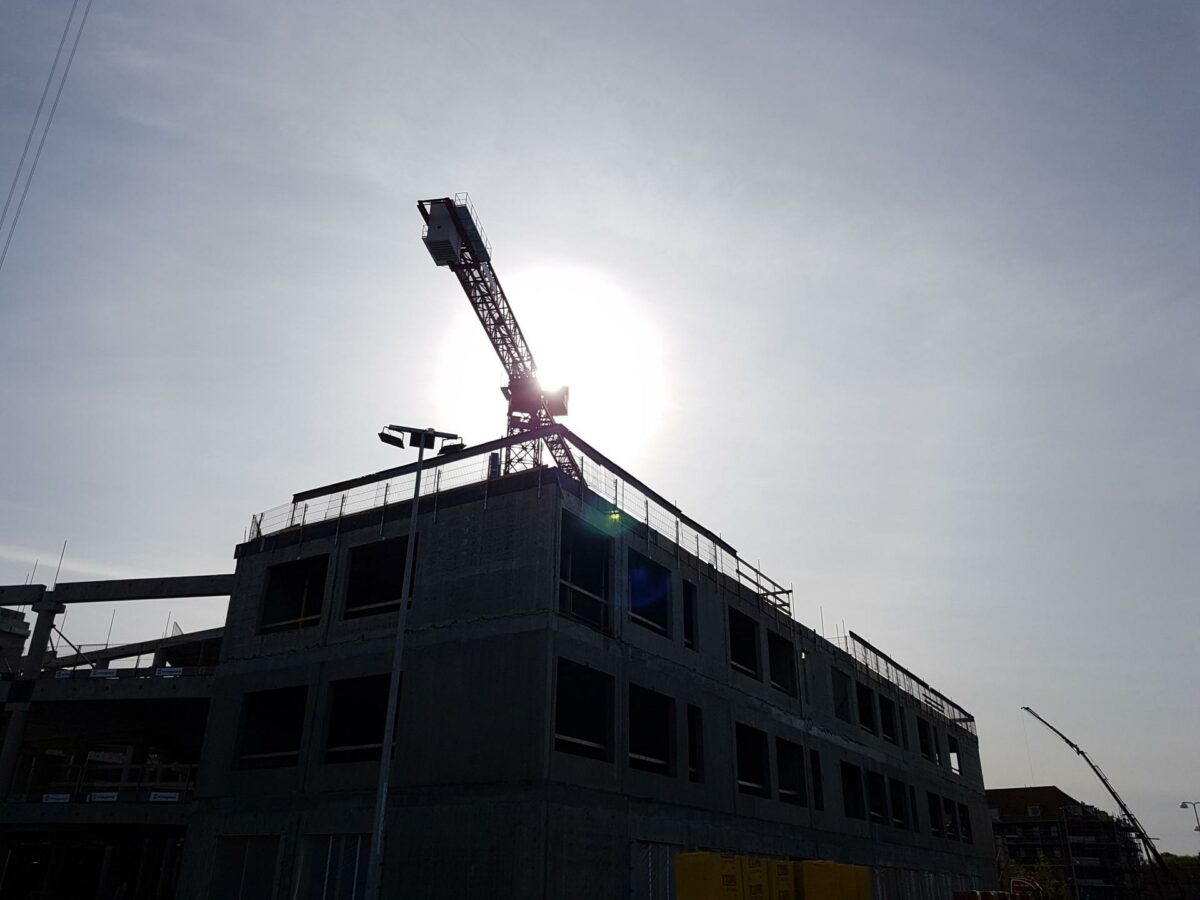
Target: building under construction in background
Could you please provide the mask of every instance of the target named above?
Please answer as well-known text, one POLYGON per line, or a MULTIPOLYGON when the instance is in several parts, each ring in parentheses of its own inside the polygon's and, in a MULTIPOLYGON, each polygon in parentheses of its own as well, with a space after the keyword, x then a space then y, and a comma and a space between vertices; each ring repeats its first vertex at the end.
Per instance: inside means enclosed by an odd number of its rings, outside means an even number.
POLYGON ((1061 884, 1070 900, 1128 900, 1151 895, 1149 880, 1151 874, 1143 866, 1135 830, 1129 822, 1075 799, 1055 786, 988 789, 986 794, 993 821, 993 829, 999 855, 1008 873, 1039 874, 1061 884))
POLYGON ((382 894, 410 898, 666 899, 674 897, 673 860, 680 852, 714 850, 787 859, 820 859, 870 866, 879 900, 950 900, 951 892, 994 887, 994 851, 973 717, 854 633, 831 643, 793 618, 790 594, 722 539, 554 420, 566 410, 566 391, 542 391, 532 357, 492 268, 489 246, 465 197, 419 203, 429 254, 456 275, 508 374, 506 436, 487 445, 445 447, 435 458, 297 494, 291 503, 255 517, 230 574, 151 580, 0 587, 0 607, 30 606, 36 615, 26 654, 0 685, 6 712, 0 770, 0 896, 129 900, 353 900, 366 896, 374 833, 384 833, 382 894), (223 629, 60 657, 47 652, 55 620, 70 603, 214 595, 230 597, 223 629), (397 707, 389 705, 396 648, 404 650, 397 707), (377 797, 386 827, 376 832, 377 797), (395 713, 394 743, 384 724, 395 713))

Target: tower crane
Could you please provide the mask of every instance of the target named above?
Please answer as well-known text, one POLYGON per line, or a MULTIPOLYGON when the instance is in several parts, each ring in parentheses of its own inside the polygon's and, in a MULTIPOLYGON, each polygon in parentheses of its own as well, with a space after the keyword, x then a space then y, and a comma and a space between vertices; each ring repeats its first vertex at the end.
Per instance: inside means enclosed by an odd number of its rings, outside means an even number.
MULTIPOLYGON (((417 207, 426 225, 421 238, 437 266, 449 268, 456 276, 508 376, 508 384, 501 389, 508 402, 507 436, 515 436, 555 423, 555 417, 567 414, 568 388, 545 391, 538 382, 536 362, 491 263, 491 248, 479 225, 468 195, 461 193, 454 196, 419 201, 417 207)), ((504 474, 541 465, 541 441, 512 444, 505 451, 504 474)), ((571 477, 583 482, 582 470, 565 440, 558 434, 544 438, 556 466, 571 477)))
POLYGON ((1155 862, 1167 881, 1173 885, 1182 899, 1185 895, 1182 886, 1154 845, 1152 840, 1100 768, 1085 751, 1054 726, 1029 707, 1024 705, 1023 709, 1056 735, 1083 759, 1102 783, 1114 800, 1144 846, 1149 857, 1155 862))

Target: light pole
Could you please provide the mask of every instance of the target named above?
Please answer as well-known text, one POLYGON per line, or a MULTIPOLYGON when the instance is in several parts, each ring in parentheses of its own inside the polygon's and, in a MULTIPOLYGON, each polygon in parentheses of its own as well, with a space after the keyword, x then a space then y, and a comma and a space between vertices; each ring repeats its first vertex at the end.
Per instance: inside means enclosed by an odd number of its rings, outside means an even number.
POLYGON ((418 448, 413 495, 393 650, 393 655, 376 794, 375 813, 365 892, 367 900, 377 900, 382 892, 383 856, 385 839, 387 799, 394 744, 408 601, 412 575, 412 564, 416 534, 422 469, 425 449, 433 449, 436 438, 456 440, 457 435, 435 431, 431 428, 422 429, 390 425, 379 433, 379 438, 384 442, 401 448, 405 447, 403 436, 407 436, 410 443, 418 448))
POLYGON ((1196 818, 1197 823, 1194 829, 1196 832, 1200 832, 1200 811, 1197 809, 1200 805, 1200 801, 1183 801, 1179 804, 1181 809, 1185 809, 1190 805, 1196 818))

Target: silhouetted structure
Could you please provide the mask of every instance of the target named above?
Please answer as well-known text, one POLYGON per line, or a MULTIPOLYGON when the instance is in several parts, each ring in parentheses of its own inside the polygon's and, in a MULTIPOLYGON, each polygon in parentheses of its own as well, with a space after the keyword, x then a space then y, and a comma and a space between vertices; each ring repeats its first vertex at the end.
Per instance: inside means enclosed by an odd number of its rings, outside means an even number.
POLYGON ((392 635, 400 602, 411 603, 389 807, 385 884, 409 898, 670 898, 673 856, 703 848, 872 865, 883 898, 947 900, 952 890, 994 886, 993 844, 972 716, 853 634, 837 646, 791 618, 788 593, 715 535, 561 426, 551 426, 579 463, 586 484, 545 466, 500 476, 493 455, 543 434, 528 432, 428 462, 416 533, 409 534, 411 465, 298 495, 293 503, 256 517, 232 575, 139 582, 0 588, 0 606, 32 602, 38 617, 22 677, 0 684, 9 714, 5 742, 11 764, 0 817, 0 895, 111 898, 124 885, 124 899, 349 898, 361 896, 384 719, 392 635), (71 602, 187 593, 231 596, 224 629, 42 663, 49 623, 71 602), (414 586, 409 599, 399 596, 407 541, 415 542, 414 586))

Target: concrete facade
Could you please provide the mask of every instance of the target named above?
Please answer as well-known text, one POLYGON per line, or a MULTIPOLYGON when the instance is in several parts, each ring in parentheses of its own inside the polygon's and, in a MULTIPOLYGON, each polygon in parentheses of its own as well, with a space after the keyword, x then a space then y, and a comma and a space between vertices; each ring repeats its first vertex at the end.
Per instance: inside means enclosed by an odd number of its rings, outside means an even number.
MULTIPOLYGON (((427 495, 421 499, 389 808, 385 894, 416 898, 669 898, 674 854, 699 849, 859 863, 875 868, 878 898, 949 898, 951 890, 994 888, 994 850, 972 719, 916 678, 892 679, 791 618, 777 603, 676 543, 676 534, 661 533, 553 469, 538 469, 427 495)), ((181 898, 349 898, 361 895, 386 703, 379 691, 390 662, 410 505, 395 503, 255 537, 239 546, 219 661, 202 679, 175 679, 204 721, 193 788, 169 821, 143 823, 180 848, 175 894, 137 894, 181 898)), ((3 833, 28 833, 47 804, 4 804, 3 833)), ((133 692, 132 681, 104 683, 113 696, 133 692)))

